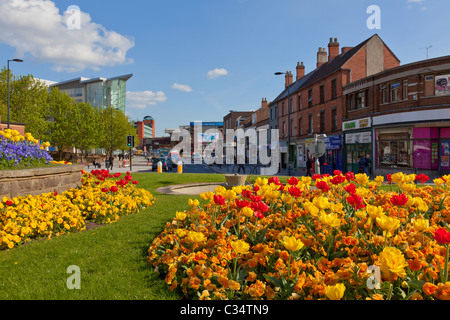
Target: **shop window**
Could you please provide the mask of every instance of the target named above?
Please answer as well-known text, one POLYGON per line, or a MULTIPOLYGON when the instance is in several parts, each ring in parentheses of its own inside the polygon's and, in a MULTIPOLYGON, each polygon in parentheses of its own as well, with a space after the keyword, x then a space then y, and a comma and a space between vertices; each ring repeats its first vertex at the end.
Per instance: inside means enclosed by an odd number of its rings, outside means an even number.
POLYGON ((399 167, 408 168, 412 168, 413 164, 412 158, 413 150, 413 140, 410 140, 409 133, 394 133, 392 134, 380 134, 378 137, 378 162, 380 166, 385 167, 390 167, 395 168, 399 167))

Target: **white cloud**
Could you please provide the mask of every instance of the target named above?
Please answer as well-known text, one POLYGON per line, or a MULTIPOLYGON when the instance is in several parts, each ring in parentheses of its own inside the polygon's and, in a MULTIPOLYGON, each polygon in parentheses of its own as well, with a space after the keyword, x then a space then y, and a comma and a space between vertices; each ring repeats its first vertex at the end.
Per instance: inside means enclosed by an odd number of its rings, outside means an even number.
POLYGON ((151 91, 139 91, 135 92, 131 91, 127 91, 127 107, 137 109, 144 109, 150 106, 154 106, 167 100, 167 98, 164 92, 160 91, 155 92, 151 91))
POLYGON ((47 0, 0 0, 0 43, 16 48, 16 56, 24 58, 29 55, 36 61, 44 63, 51 63, 56 71, 66 71, 73 72, 90 68, 97 71, 101 67, 132 63, 131 59, 127 57, 127 53, 134 45, 134 39, 106 29, 105 27, 92 21, 90 15, 81 11, 75 13, 66 11, 61 14, 53 1, 47 0), (76 21, 79 28, 72 29, 68 27, 76 21))
POLYGON ((408 3, 421 3, 425 1, 426 0, 408 0, 408 3))
POLYGON ((192 88, 188 85, 178 84, 179 83, 174 83, 172 86, 172 88, 180 91, 187 92, 192 92, 192 88))
POLYGON ((220 76, 223 76, 228 74, 228 71, 226 69, 222 68, 216 68, 216 69, 208 71, 207 75, 208 79, 212 79, 216 78, 220 76))

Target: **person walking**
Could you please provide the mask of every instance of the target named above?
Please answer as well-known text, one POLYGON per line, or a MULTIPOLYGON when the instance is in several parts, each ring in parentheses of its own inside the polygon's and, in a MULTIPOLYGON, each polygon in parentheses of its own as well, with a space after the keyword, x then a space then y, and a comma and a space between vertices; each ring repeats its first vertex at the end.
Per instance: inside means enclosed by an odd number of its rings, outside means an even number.
POLYGON ((114 170, 113 169, 114 156, 111 154, 109 158, 109 166, 110 170, 114 170))
POLYGON ((365 170, 366 175, 370 176, 371 166, 371 161, 370 156, 371 155, 367 154, 365 160, 364 168, 365 170))
POLYGON ((311 172, 312 166, 312 162, 310 157, 308 155, 307 159, 306 166, 307 171, 306 176, 312 176, 311 172))
POLYGON ((358 172, 361 173, 365 173, 365 159, 361 157, 363 156, 358 156, 358 172))

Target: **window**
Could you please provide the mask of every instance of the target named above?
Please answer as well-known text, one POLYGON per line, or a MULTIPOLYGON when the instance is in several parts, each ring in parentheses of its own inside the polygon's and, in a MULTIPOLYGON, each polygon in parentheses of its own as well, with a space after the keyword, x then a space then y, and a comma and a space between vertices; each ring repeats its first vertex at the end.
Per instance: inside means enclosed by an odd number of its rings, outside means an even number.
POLYGON ((302 110, 302 95, 300 95, 302 94, 298 95, 298 110, 302 110))
POLYGON ((348 110, 350 111, 355 109, 354 100, 354 96, 352 95, 348 95, 347 98, 347 102, 348 110))
POLYGON ((309 120, 308 118, 309 122, 308 133, 311 134, 313 133, 313 116, 314 115, 310 114, 308 116, 309 120))
POLYGON ((370 101, 369 96, 369 89, 366 89, 365 92, 365 106, 368 107, 369 107, 369 99, 370 101))
POLYGON ((337 84, 336 79, 333 79, 331 82, 331 95, 332 99, 336 99, 337 97, 337 84))
POLYGON ((320 88, 320 103, 324 103, 325 99, 324 92, 324 85, 321 85, 320 88))
POLYGON ((321 133, 325 132, 325 113, 326 112, 322 111, 320 113, 320 131, 321 133))
POLYGON ((398 168, 402 167, 405 168, 411 168, 413 164, 412 157, 413 153, 412 142, 414 140, 410 140, 410 134, 407 132, 400 132, 396 133, 380 133, 378 136, 378 162, 381 166, 385 167, 398 168))
POLYGON ((299 117, 298 120, 298 134, 300 137, 303 133, 302 126, 302 117, 299 117))
POLYGON ((403 100, 407 100, 408 98, 408 80, 404 80, 403 83, 403 100))
POLYGON ((283 129, 282 135, 283 137, 286 136, 286 125, 285 121, 283 121, 283 125, 282 129, 283 129))
POLYGON ((361 109, 365 107, 365 92, 358 92, 356 95, 356 109, 361 109))
POLYGON ((387 89, 386 85, 384 85, 380 87, 381 91, 382 98, 382 102, 383 104, 388 102, 387 97, 388 99, 387 94, 387 89))
POLYGON ((282 106, 282 115, 286 115, 285 104, 283 101, 282 106))
POLYGON ((333 109, 332 112, 332 131, 337 131, 337 109, 333 109))
POLYGON ((311 108, 312 106, 312 90, 310 90, 312 89, 308 90, 308 107, 311 108))
POLYGON ((400 84, 401 83, 397 82, 391 84, 391 102, 394 102, 400 100, 399 94, 400 84))

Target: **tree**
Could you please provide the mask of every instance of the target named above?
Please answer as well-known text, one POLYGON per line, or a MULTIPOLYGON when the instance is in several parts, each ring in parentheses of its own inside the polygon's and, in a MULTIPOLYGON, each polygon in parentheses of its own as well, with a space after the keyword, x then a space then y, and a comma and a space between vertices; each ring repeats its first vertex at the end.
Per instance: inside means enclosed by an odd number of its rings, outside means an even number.
POLYGON ((58 156, 61 160, 62 152, 65 150, 69 150, 74 144, 78 123, 75 122, 76 116, 76 102, 64 92, 55 87, 53 87, 50 92, 48 98, 48 109, 47 116, 49 131, 49 140, 53 146, 58 147, 58 156))
MULTIPOLYGON (((48 124, 46 120, 46 111, 48 107, 48 93, 47 86, 36 79, 31 75, 15 77, 10 70, 10 122, 16 122, 26 124, 26 131, 31 133, 35 137, 44 141, 48 128, 48 124)), ((0 73, 0 116, 4 122, 7 118, 7 69, 3 68, 0 73)))
POLYGON ((100 147, 99 141, 102 135, 101 132, 102 127, 100 120, 100 112, 89 103, 76 103, 74 108, 73 117, 73 122, 77 124, 73 127, 73 146, 81 151, 81 161, 83 161, 83 152, 87 153, 88 150, 93 148, 100 147))
POLYGON ((128 148, 126 143, 126 139, 127 135, 134 135, 135 139, 135 144, 136 146, 139 142, 137 135, 136 130, 133 124, 130 120, 123 112, 112 107, 106 107, 101 112, 100 121, 102 128, 102 136, 100 139, 100 143, 101 147, 106 149, 110 155, 115 150, 127 150, 128 148))

